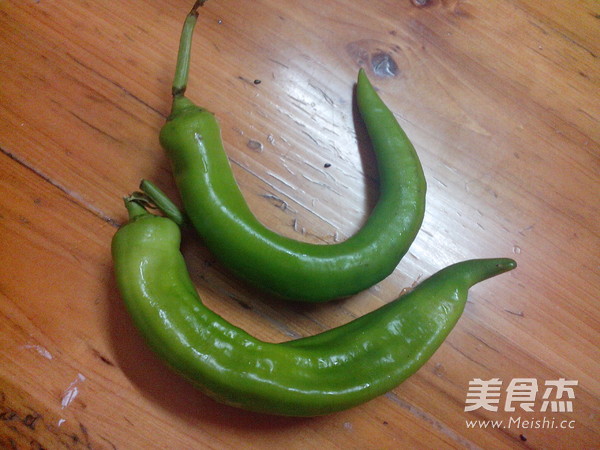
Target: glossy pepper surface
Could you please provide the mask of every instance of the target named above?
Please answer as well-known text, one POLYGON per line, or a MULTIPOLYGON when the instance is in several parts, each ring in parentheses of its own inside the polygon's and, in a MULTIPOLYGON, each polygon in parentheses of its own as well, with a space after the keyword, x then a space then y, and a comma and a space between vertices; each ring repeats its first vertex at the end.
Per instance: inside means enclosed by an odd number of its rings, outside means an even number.
POLYGON ((180 249, 180 229, 171 219, 148 214, 143 207, 132 201, 126 201, 131 221, 121 229, 113 237, 112 250, 118 287, 133 321, 151 346, 168 364, 217 401, 250 410, 281 415, 300 416, 321 415, 345 409, 367 401, 392 389, 420 368, 442 343, 457 322, 464 308, 468 289, 476 283, 514 268, 515 262, 509 259, 470 260, 453 265, 435 274, 403 297, 344 325, 313 336, 282 343, 270 343, 259 340, 233 325, 203 305, 189 276, 180 249))
POLYGON ((374 285, 393 271, 414 240, 422 223, 425 207, 426 184, 421 164, 413 146, 391 112, 381 100, 362 69, 359 73, 356 93, 359 112, 366 126, 377 159, 380 191, 378 200, 366 222, 358 232, 345 241, 328 245, 318 245, 287 238, 265 227, 250 210, 235 180, 222 143, 219 126, 213 114, 193 104, 184 94, 187 81, 192 32, 197 18, 196 5, 187 18, 183 29, 173 90, 172 112, 160 133, 160 142, 167 152, 186 214, 208 247, 221 263, 240 277, 266 290, 285 298, 304 301, 318 302, 351 295, 374 285))

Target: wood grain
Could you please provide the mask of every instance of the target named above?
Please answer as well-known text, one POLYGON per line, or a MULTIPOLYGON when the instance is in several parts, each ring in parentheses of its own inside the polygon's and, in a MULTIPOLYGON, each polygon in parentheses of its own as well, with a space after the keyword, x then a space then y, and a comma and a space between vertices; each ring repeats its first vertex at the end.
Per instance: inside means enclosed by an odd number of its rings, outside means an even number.
POLYGON ((234 173, 253 212, 270 228, 297 239, 326 244, 347 238, 361 226, 377 198, 377 169, 352 98, 357 68, 364 67, 419 151, 429 185, 425 222, 410 251, 390 277, 357 296, 317 306, 284 303, 238 281, 220 266, 192 232, 185 233, 183 251, 200 294, 209 307, 258 337, 273 342, 314 334, 358 317, 397 297, 401 292, 448 264, 473 257, 513 256, 519 269, 473 288, 464 316, 442 347, 420 371, 392 392, 352 410, 316 419, 274 418, 236 410, 210 401, 172 373, 145 347, 122 306, 112 275, 109 241, 126 216, 120 198, 137 188, 140 178, 151 178, 177 199, 170 168, 156 136, 169 110, 169 93, 181 24, 192 3, 184 0, 114 2, 27 0, 0 0, 0 443, 5 448, 513 448, 596 448, 599 441, 600 355, 599 268, 600 42, 598 35, 600 4, 593 0, 483 0, 229 1, 210 0, 202 10, 195 37, 189 97, 217 114, 234 173), (535 412, 505 412, 502 398, 498 411, 464 411, 469 380, 536 379, 540 386, 535 412), (544 381, 560 379, 577 380, 572 412, 541 413, 540 407, 544 381), (470 420, 509 420, 520 417, 524 420, 553 420, 556 427, 467 427, 470 420), (561 430, 562 420, 575 426, 561 430))

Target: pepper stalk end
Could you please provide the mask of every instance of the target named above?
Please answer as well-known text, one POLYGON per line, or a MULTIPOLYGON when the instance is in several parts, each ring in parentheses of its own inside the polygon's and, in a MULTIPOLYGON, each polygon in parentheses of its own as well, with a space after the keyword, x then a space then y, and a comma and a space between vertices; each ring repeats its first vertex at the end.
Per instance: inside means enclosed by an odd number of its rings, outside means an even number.
POLYGON ((123 198, 124 203, 127 210, 129 218, 129 222, 132 222, 142 217, 150 214, 145 208, 136 196, 132 194, 123 198))
POLYGON ((183 96, 187 86, 189 70, 192 38, 194 29, 199 15, 198 10, 208 0, 197 0, 188 14, 185 20, 181 34, 177 58, 176 69, 172 87, 172 93, 173 97, 179 96, 183 96))

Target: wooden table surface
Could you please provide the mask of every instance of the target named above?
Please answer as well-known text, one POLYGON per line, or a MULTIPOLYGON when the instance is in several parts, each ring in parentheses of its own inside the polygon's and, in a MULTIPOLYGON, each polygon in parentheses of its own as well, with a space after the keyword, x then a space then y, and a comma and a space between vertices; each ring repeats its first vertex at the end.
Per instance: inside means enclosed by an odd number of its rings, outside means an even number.
POLYGON ((170 371, 150 352, 130 321, 115 286, 110 253, 111 238, 127 217, 121 198, 136 189, 141 178, 151 178, 177 199, 169 164, 156 136, 170 109, 170 88, 180 30, 192 0, 107 1, 0 0, 0 447, 9 448, 449 448, 599 448, 600 338, 599 292, 600 2, 593 0, 400 0, 210 1, 202 8, 194 42, 188 97, 217 114, 233 171, 251 208, 265 225, 289 237, 324 244, 347 238, 361 226, 377 199, 377 169, 352 103, 357 69, 363 66, 417 148, 428 180, 426 216, 418 237, 393 274, 377 285, 350 298, 319 305, 285 303, 241 282, 221 267, 193 233, 185 232, 183 250, 198 291, 208 306, 261 339, 276 342, 318 333, 374 310, 441 268, 467 258, 505 256, 517 259, 518 269, 473 287, 464 315, 445 343, 422 369, 390 393, 348 411, 312 419, 282 418, 251 413, 216 404, 170 371), (498 383, 496 410, 467 408, 467 394, 477 381, 498 383))

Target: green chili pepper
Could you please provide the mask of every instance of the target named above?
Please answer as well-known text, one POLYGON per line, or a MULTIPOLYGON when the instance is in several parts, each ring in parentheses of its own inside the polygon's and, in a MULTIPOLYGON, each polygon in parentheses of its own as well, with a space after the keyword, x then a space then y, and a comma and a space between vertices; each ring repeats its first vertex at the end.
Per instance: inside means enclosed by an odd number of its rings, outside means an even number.
POLYGON ((378 163, 380 193, 377 203, 363 227, 346 241, 329 245, 318 245, 287 238, 265 227, 251 212, 235 180, 222 143, 220 130, 214 115, 205 109, 195 106, 184 94, 187 83, 192 33, 198 14, 198 3, 186 18, 182 33, 173 90, 172 111, 160 133, 160 141, 171 161, 177 186, 188 218, 220 262, 242 278, 284 298, 318 302, 351 295, 370 287, 383 279, 393 271, 414 240, 422 223, 425 207, 426 184, 421 164, 413 146, 390 111, 379 97, 362 69, 358 74, 357 91, 358 108, 368 131, 378 163))
POLYGON ((234 326, 203 305, 190 278, 180 249, 180 229, 171 219, 150 214, 139 204, 132 200, 125 200, 131 220, 114 235, 112 249, 117 283, 130 315, 150 346, 171 366, 203 391, 218 401, 245 409, 281 415, 310 416, 327 414, 363 403, 392 389, 420 368, 443 342, 461 315, 469 288, 476 283, 514 268, 516 264, 512 259, 489 259, 465 261, 442 270, 399 299, 344 325, 316 335, 284 343, 263 342, 234 326))

